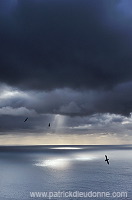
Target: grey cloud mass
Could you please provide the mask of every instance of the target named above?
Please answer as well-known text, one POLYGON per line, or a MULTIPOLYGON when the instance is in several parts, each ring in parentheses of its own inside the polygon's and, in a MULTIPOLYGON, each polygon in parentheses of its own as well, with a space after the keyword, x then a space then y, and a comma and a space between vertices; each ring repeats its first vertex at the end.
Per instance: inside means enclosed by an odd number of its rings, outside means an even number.
POLYGON ((23 92, 12 88, 6 88, 6 92, 1 90, 0 113, 0 117, 1 123, 0 130, 3 132, 9 131, 31 133, 29 132, 46 133, 48 132, 53 133, 75 133, 75 132, 79 134, 83 133, 87 134, 100 133, 107 134, 110 132, 115 133, 131 132, 132 128, 131 123, 132 123, 131 112, 126 118, 125 113, 123 117, 122 112, 127 108, 131 109, 131 104, 130 106, 131 99, 128 99, 129 92, 128 87, 132 83, 129 83, 125 85, 120 85, 112 92, 116 94, 112 97, 111 92, 104 92, 100 93, 96 91, 76 91, 69 89, 58 89, 48 92, 27 91, 23 92), (23 123, 24 119, 28 116, 29 118, 28 123, 23 123), (121 98, 120 90, 123 91, 123 98, 121 98), (48 125, 49 121, 51 124, 51 128, 49 129, 48 125), (7 123, 10 119, 10 121, 7 125, 7 123))
POLYGON ((50 91, 23 91, 13 88, 6 89, 6 91, 1 92, 0 103, 0 107, 6 107, 19 108, 26 107, 27 109, 36 111, 36 113, 41 114, 59 114, 73 116, 85 116, 98 113, 105 113, 118 114, 126 116, 129 116, 132 110, 132 103, 131 91, 132 83, 131 82, 127 83, 118 85, 111 90, 106 91, 106 90, 101 91, 95 90, 75 90, 67 88, 61 89, 57 89, 50 91))

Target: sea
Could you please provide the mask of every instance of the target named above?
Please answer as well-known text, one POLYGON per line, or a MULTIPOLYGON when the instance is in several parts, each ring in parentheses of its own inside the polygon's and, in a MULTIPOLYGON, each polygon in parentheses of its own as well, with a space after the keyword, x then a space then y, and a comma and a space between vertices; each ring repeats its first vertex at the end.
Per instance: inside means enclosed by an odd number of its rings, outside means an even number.
POLYGON ((63 200, 67 199, 76 200, 86 199, 97 200, 103 199, 126 200, 132 200, 132 145, 90 145, 86 146, 76 145, 55 145, 45 146, 39 145, 41 146, 0 146, 0 200, 41 200, 56 199, 63 200), (109 160, 109 165, 105 160, 105 156, 106 154, 109 160))

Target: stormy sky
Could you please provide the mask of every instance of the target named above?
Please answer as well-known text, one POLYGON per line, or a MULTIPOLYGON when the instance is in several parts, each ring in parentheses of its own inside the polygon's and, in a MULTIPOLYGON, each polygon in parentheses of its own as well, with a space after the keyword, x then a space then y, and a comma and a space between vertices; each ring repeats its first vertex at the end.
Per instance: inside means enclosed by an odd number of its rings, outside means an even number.
POLYGON ((131 114, 132 110, 132 0, 1 0, 0 3, 0 144, 86 144, 121 144, 132 143, 132 118, 131 114), (23 122, 26 117, 30 119, 25 123, 23 122), (50 121, 52 127, 47 127, 50 121))

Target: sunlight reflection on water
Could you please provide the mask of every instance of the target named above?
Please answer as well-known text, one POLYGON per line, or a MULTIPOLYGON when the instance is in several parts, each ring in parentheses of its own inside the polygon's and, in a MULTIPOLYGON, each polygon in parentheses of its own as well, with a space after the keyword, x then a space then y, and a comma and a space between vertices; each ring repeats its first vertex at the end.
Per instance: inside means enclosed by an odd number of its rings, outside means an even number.
POLYGON ((64 154, 63 158, 59 156, 57 157, 52 157, 52 158, 50 157, 47 159, 42 158, 37 161, 38 162, 33 165, 40 167, 45 167, 59 169, 63 169, 69 167, 73 162, 78 161, 82 162, 85 161, 91 161, 95 159, 96 159, 100 158, 92 154, 83 153, 79 154, 75 153, 77 154, 72 154, 67 156, 65 155, 64 154))
POLYGON ((67 159, 60 158, 56 158, 56 159, 43 160, 35 164, 37 166, 42 167, 46 167, 58 169, 62 169, 66 168, 69 164, 69 160, 67 159))

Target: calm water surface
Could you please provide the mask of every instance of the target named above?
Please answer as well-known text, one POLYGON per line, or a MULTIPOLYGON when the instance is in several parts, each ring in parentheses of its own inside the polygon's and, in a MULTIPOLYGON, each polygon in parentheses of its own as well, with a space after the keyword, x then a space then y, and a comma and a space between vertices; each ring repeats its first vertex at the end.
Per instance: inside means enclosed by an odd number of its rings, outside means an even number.
MULTIPOLYGON (((37 197, 31 198, 30 192, 48 192, 69 191, 73 192, 77 191, 82 192, 108 192, 111 194, 114 192, 127 192, 127 197, 112 198, 112 197, 106 199, 113 199, 117 200, 124 199, 132 199, 132 146, 99 146, 93 145, 95 146, 35 146, 13 147, 0 147, 0 200, 25 200, 32 199, 36 200, 41 199, 49 199, 48 197, 38 198, 37 197), (107 165, 104 160, 106 154, 110 160, 110 165, 107 165)), ((62 197, 58 198, 50 198, 53 199, 98 199, 98 200, 107 198, 84 198, 78 197, 74 198, 72 197, 66 198, 62 197)))

